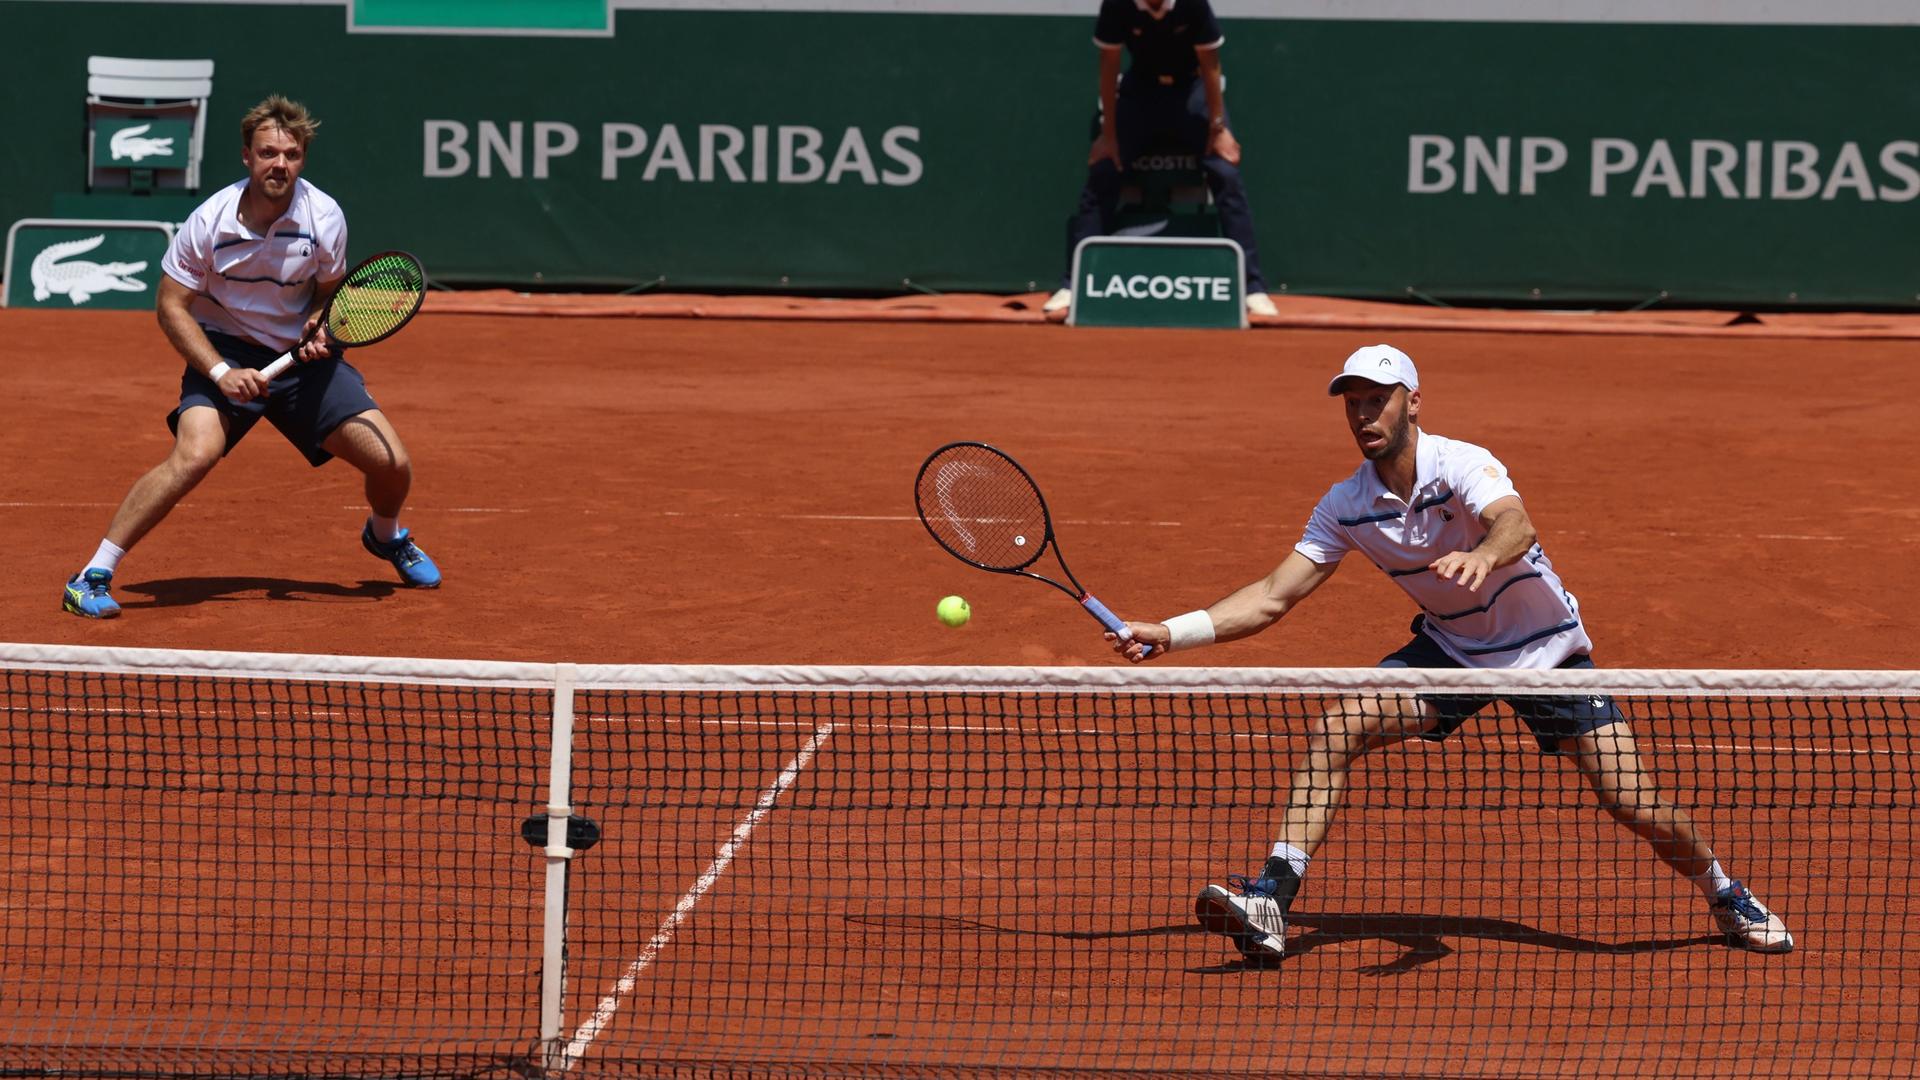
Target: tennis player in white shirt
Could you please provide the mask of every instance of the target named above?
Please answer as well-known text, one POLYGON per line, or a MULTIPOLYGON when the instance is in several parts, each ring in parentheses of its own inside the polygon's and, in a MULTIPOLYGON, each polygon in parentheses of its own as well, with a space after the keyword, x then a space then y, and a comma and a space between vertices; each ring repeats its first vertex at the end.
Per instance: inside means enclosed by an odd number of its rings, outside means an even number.
POLYGON ((331 346, 322 327, 300 344, 346 273, 347 222, 337 202, 301 177, 317 124, 301 104, 274 94, 243 116, 240 131, 246 177, 216 192, 194 211, 168 247, 157 299, 157 318, 170 343, 185 362, 178 406, 167 416, 175 441, 166 459, 141 476, 124 496, 95 552, 63 589, 63 610, 90 619, 116 618, 122 609, 110 592, 121 558, 169 513, 262 418, 268 420, 315 468, 337 456, 364 474, 369 515, 360 537, 366 551, 392 564, 404 585, 438 588, 442 574, 398 520, 412 483, 411 459, 393 426, 370 395, 360 372, 331 346), (270 383, 262 371, 281 353, 297 346, 300 363, 270 383))
MULTIPOLYGON (((1386 344, 1355 350, 1327 390, 1344 401, 1347 422, 1365 461, 1319 501, 1299 543, 1271 573, 1208 607, 1158 623, 1129 623, 1131 641, 1105 635, 1133 663, 1152 655, 1247 637, 1269 628, 1331 577, 1348 551, 1358 551, 1389 575, 1421 607, 1410 642, 1381 661, 1382 668, 1592 668, 1591 646, 1573 597, 1560 583, 1504 466, 1482 446, 1426 433, 1418 425, 1421 397, 1416 367, 1405 353, 1386 344)), ((1297 764, 1279 837, 1258 876, 1229 875, 1230 889, 1208 884, 1195 902, 1203 928, 1229 937, 1249 960, 1275 959, 1284 953, 1285 917, 1345 791, 1349 771, 1365 753, 1414 737, 1441 740, 1494 699, 1459 695, 1380 696, 1347 698, 1314 723, 1303 760, 1297 764)), ((1514 697, 1506 702, 1531 728, 1543 751, 1570 757, 1611 817, 1647 842, 1659 858, 1701 890, 1719 927, 1733 943, 1761 952, 1789 952, 1794 941, 1783 922, 1726 872, 1685 810, 1665 800, 1641 762, 1628 721, 1606 696, 1514 697)))

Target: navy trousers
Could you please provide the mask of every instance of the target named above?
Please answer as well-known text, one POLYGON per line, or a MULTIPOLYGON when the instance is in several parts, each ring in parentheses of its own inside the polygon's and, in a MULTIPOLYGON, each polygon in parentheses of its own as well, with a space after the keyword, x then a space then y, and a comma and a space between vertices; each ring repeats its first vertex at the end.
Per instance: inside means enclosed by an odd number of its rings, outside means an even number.
MULTIPOLYGON (((1252 216, 1239 167, 1207 151, 1211 135, 1203 81, 1197 78, 1164 85, 1146 77, 1121 81, 1116 104, 1116 136, 1121 160, 1129 163, 1148 151, 1188 154, 1198 157, 1218 213, 1223 234, 1238 243, 1245 254, 1248 293, 1266 292, 1259 260, 1252 216)), ((1083 238, 1111 234, 1125 175, 1105 158, 1089 167, 1077 210, 1068 227, 1067 264, 1069 274, 1073 252, 1083 238)), ((1063 274, 1063 288, 1072 286, 1063 274)))

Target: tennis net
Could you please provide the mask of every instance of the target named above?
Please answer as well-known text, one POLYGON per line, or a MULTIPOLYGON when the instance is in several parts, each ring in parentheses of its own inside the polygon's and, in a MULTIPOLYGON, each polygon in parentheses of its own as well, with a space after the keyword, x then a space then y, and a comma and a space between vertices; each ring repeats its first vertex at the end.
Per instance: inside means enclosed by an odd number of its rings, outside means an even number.
POLYGON ((1908 1076, 1920 1074, 1920 904, 1913 900, 1920 672, 1442 672, 1168 668, 1006 669, 571 666, 0 645, 7 878, 1 889, 0 1072, 8 1075, 605 1076, 1245 1075, 1250 1076, 1908 1076), (1649 780, 1698 824, 1722 862, 1788 923, 1798 947, 1768 956, 1729 947, 1697 891, 1608 815, 1568 754, 1544 756, 1509 704, 1496 702, 1444 743, 1413 739, 1361 756, 1289 917, 1285 960, 1251 963, 1193 916, 1200 887, 1261 868, 1318 718, 1353 701, 1388 707, 1436 690, 1538 703, 1543 697, 1612 698, 1632 726, 1649 780))

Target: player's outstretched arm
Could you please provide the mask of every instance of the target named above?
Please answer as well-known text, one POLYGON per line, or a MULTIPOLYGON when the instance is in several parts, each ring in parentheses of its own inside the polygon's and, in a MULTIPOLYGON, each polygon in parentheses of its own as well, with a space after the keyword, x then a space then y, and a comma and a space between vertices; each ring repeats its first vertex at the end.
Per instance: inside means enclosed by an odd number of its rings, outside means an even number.
POLYGON ((1296 551, 1290 553, 1267 577, 1244 586, 1207 608, 1158 623, 1128 622, 1133 641, 1122 642, 1111 632, 1105 636, 1118 652, 1135 664, 1145 659, 1143 646, 1153 646, 1152 656, 1220 641, 1228 641, 1251 636, 1271 626, 1333 575, 1339 563, 1318 564, 1296 551))

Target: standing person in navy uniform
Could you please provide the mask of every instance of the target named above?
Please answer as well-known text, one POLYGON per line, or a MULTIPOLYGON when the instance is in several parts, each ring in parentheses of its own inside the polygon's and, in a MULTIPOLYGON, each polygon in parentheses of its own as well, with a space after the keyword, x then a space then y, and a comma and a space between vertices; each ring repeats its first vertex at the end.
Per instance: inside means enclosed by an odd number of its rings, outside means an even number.
MULTIPOLYGON (((1277 315, 1261 274, 1252 217, 1240 171, 1241 147, 1229 127, 1218 51, 1225 39, 1208 0, 1103 0, 1093 39, 1100 52, 1101 131, 1089 150, 1087 179, 1068 233, 1068 266, 1075 248, 1085 237, 1110 234, 1127 165, 1160 140, 1175 140, 1199 157, 1225 235, 1238 243, 1245 255, 1248 312, 1258 315, 1277 315), (1123 48, 1133 59, 1123 80, 1120 69, 1123 48)), ((1043 304, 1044 313, 1063 319, 1071 299, 1070 280, 1043 304)))
POLYGON ((169 342, 185 362, 178 406, 167 418, 176 440, 167 458, 136 481, 121 502, 96 552, 63 589, 63 610, 86 618, 113 618, 121 611, 110 590, 120 559, 173 509, 263 417, 316 467, 337 456, 364 474, 369 515, 360 537, 365 549, 393 566, 404 585, 437 588, 442 574, 398 520, 412 482, 411 459, 392 425, 368 393, 361 374, 332 348, 322 327, 301 344, 346 274, 347 227, 338 202, 301 177, 317 124, 303 105, 274 94, 246 113, 239 127, 246 177, 214 193, 182 224, 163 261, 156 316, 169 342), (270 383, 261 373, 282 351, 297 348, 298 364, 270 383))

